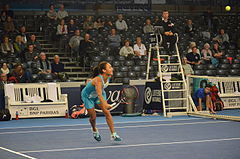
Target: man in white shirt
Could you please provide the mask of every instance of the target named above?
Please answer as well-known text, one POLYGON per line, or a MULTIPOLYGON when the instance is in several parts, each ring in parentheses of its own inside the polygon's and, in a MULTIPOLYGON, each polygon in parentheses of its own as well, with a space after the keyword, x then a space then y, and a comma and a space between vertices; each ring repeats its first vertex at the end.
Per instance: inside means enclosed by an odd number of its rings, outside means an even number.
POLYGON ((69 45, 71 49, 71 55, 72 59, 76 59, 78 55, 79 51, 79 49, 80 41, 83 40, 83 37, 80 36, 80 30, 78 29, 76 30, 75 31, 75 35, 71 37, 70 42, 69 40, 69 45))
POLYGON ((68 17, 68 12, 64 10, 64 6, 65 5, 61 4, 58 12, 57 13, 57 18, 60 20, 66 17, 68 17))
POLYGON ((137 56, 140 58, 143 56, 145 56, 147 53, 146 48, 144 44, 142 44, 141 39, 141 37, 137 37, 136 40, 136 44, 134 46, 134 52, 136 55, 137 56))
POLYGON ((116 22, 116 29, 119 31, 127 31, 128 29, 128 28, 127 24, 125 20, 123 20, 123 15, 121 14, 118 15, 118 20, 116 22))

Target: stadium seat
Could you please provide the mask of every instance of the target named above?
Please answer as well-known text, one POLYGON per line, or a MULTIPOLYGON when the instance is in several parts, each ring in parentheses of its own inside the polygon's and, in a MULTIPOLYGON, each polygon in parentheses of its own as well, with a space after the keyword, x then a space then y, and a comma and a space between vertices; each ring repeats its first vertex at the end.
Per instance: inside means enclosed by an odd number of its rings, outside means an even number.
POLYGON ((120 66, 120 71, 123 72, 128 72, 128 67, 126 66, 122 66, 121 68, 120 66))
POLYGON ((235 69, 239 69, 240 68, 240 64, 239 63, 235 63, 231 65, 231 68, 235 69))
POLYGON ((122 83, 128 85, 130 80, 129 78, 125 77, 124 79, 123 77, 122 83))
POLYGON ((215 65, 211 64, 208 64, 207 67, 209 70, 215 70, 216 69, 215 65))
POLYGON ((207 65, 203 64, 198 64, 200 65, 194 65, 194 70, 202 70, 206 69, 207 65))
POLYGON ((107 56, 106 59, 103 59, 109 62, 111 62, 115 59, 114 58, 113 56, 107 56))
POLYGON ((194 70, 194 74, 197 75, 204 75, 205 73, 205 71, 203 70, 194 70))
POLYGON ((239 69, 230 69, 229 74, 232 76, 239 76, 240 74, 240 73, 239 69))
POLYGON ((118 61, 113 61, 112 63, 113 67, 117 67, 120 66, 120 62, 118 61))
POLYGON ((134 61, 133 61, 127 60, 129 61, 125 61, 124 64, 126 66, 134 66, 135 65, 134 61))
POLYGON ((123 72, 116 72, 115 74, 114 72, 114 77, 119 78, 125 77, 124 76, 123 72))
POLYGON ((229 73, 229 70, 223 69, 217 69, 217 74, 218 76, 227 77, 229 73))
POLYGON ((129 71, 128 73, 128 77, 132 79, 135 79, 136 77, 136 73, 132 71, 129 71))
POLYGON ((231 62, 227 59, 221 59, 220 62, 222 64, 229 64, 231 62))
POLYGON ((103 59, 99 56, 95 56, 92 58, 94 62, 99 62, 103 59))
POLYGON ((206 70, 205 74, 208 76, 216 76, 216 70, 206 70))
POLYGON ((219 64, 218 68, 219 67, 221 69, 228 69, 232 66, 229 64, 223 63, 225 64, 219 64))
POLYGON ((141 71, 141 67, 139 66, 134 66, 133 65, 132 70, 136 72, 140 72, 141 71))

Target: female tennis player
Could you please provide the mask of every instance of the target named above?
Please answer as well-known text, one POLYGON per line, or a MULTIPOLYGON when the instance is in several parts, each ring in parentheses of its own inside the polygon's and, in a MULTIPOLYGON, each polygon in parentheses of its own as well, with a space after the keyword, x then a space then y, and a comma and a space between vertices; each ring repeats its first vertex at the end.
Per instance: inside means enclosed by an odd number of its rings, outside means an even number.
POLYGON ((90 118, 89 120, 92 127, 93 136, 97 141, 101 141, 101 137, 99 132, 97 128, 96 127, 96 112, 94 107, 96 103, 99 107, 100 107, 104 114, 106 118, 106 121, 108 125, 111 132, 111 139, 115 141, 119 141, 123 140, 116 134, 114 127, 114 123, 112 117, 112 116, 109 110, 112 106, 107 103, 106 98, 106 93, 103 89, 107 87, 110 78, 113 74, 113 69, 111 65, 107 62, 101 62, 98 66, 93 69, 93 73, 92 80, 89 81, 84 89, 82 90, 81 95, 85 107, 88 111, 89 116, 90 114, 90 118))

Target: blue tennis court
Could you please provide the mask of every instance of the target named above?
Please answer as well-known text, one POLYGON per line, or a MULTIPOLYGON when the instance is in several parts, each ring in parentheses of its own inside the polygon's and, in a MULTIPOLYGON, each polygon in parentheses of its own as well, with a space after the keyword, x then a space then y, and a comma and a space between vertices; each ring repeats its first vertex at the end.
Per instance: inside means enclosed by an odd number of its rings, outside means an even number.
POLYGON ((97 117, 97 124, 102 137, 102 141, 98 142, 93 139, 90 126, 87 118, 81 119, 48 118, 40 119, 24 119, 0 123, 0 159, 22 159, 26 158, 35 159, 76 159, 80 158, 95 159, 104 159, 108 158, 121 159, 138 159, 142 158, 153 159, 158 158, 177 159, 181 158, 208 159, 236 159, 240 158, 240 126, 239 122, 191 117, 182 117, 164 118, 160 116, 130 117, 126 117, 114 116, 115 126, 117 131, 123 139, 123 142, 117 143, 110 140, 110 134, 104 117, 97 117))

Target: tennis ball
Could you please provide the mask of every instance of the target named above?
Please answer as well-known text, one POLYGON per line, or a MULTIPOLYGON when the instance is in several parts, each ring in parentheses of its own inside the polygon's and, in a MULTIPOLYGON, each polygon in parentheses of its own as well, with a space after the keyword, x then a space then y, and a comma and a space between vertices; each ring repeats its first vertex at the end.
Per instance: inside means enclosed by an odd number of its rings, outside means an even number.
POLYGON ((231 7, 230 6, 226 6, 225 9, 226 11, 230 11, 231 9, 231 7))

